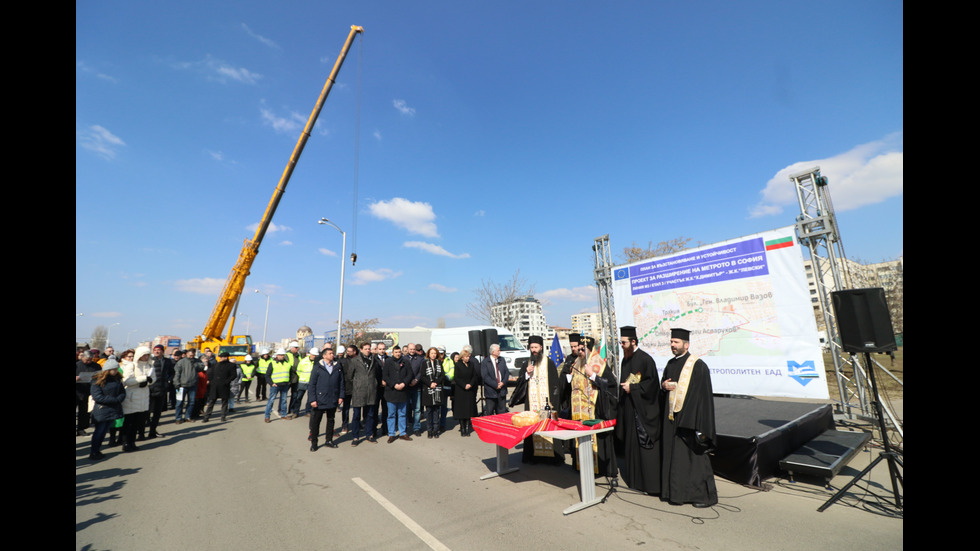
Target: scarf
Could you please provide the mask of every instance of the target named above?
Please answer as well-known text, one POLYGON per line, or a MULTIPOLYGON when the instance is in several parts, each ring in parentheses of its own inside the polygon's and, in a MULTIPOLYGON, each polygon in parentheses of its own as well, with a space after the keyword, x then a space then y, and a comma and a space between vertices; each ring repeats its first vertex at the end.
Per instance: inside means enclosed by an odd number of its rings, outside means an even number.
POLYGON ((669 394, 669 401, 670 405, 669 418, 672 422, 674 419, 674 414, 682 410, 684 402, 689 385, 694 366, 699 358, 690 354, 682 369, 674 390, 671 390, 669 394))
MULTIPOLYGON (((535 366, 533 374, 528 381, 528 408, 541 413, 549 403, 550 389, 549 382, 547 356, 542 355, 541 361, 535 366)), ((535 434, 532 439, 535 456, 554 457, 554 449, 553 440, 549 437, 543 437, 535 434)))

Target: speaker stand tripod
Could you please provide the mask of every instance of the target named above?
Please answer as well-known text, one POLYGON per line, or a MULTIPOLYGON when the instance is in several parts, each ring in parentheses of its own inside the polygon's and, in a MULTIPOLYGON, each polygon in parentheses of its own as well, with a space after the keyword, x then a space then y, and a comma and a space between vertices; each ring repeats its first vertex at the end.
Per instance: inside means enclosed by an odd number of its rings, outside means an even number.
POLYGON ((903 508, 899 485, 904 488, 903 476, 898 467, 904 468, 902 461, 898 453, 891 448, 888 438, 886 425, 881 405, 880 398, 876 381, 875 370, 872 363, 870 353, 864 352, 865 358, 871 380, 874 397, 874 405, 884 449, 861 473, 842 488, 819 508, 817 512, 822 512, 846 494, 847 490, 872 471, 875 466, 883 460, 887 460, 892 486, 892 491, 895 505, 899 509, 903 508))

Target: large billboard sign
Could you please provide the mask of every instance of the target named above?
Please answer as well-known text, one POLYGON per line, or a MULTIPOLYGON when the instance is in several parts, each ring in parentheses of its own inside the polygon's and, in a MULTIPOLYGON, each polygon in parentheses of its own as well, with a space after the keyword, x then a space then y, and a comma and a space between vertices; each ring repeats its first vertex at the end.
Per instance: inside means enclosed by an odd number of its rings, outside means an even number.
POLYGON ((640 347, 653 356, 661 372, 671 356, 669 342, 671 329, 676 327, 691 330, 691 352, 701 357, 710 368, 714 393, 828 399, 825 371, 801 250, 791 226, 617 267, 613 271, 614 306, 618 325, 636 325, 640 347))

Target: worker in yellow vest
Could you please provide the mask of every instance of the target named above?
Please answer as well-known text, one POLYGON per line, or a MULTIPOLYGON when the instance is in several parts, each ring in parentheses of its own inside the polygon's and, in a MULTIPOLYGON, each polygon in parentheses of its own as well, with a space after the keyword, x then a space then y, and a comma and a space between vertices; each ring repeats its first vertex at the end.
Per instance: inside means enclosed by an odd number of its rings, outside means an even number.
POLYGON ((272 359, 268 348, 261 349, 260 356, 257 362, 255 370, 256 376, 256 401, 262 401, 268 398, 267 393, 268 379, 266 374, 272 359))
POLYGON ((245 361, 239 365, 242 371, 242 377, 237 399, 239 401, 249 402, 249 391, 253 377, 256 373, 257 363, 251 355, 246 355, 244 359, 245 361), (244 393, 244 400, 241 398, 244 393))
POLYGON ((315 362, 319 360, 319 350, 316 348, 312 348, 306 357, 299 361, 296 369, 297 377, 297 387, 290 402, 289 417, 294 418, 308 413, 304 399, 308 386, 315 362))
POLYGON ((270 384, 271 389, 265 411, 265 423, 272 422, 270 417, 274 401, 275 401, 278 394, 279 400, 279 411, 280 417, 288 419, 287 400, 291 367, 290 363, 287 359, 285 350, 281 348, 276 350, 274 358, 267 366, 266 377, 270 384))

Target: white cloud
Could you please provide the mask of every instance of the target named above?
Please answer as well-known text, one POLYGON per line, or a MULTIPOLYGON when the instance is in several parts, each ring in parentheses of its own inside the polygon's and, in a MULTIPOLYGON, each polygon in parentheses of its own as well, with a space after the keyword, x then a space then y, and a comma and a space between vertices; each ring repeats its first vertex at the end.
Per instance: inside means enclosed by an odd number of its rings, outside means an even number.
POLYGON ((834 211, 845 211, 880 202, 903 193, 903 132, 897 132, 880 140, 857 146, 849 151, 828 158, 798 162, 784 168, 775 174, 761 192, 762 198, 759 203, 750 209, 750 218, 781 214, 784 207, 798 205, 796 191, 788 176, 819 166, 821 175, 828 177, 834 211))
POLYGON ((337 253, 328 249, 324 248, 319 248, 318 251, 319 253, 324 255, 333 257, 337 257, 337 253))
POLYGON ((390 269, 384 268, 377 270, 359 270, 353 274, 353 280, 349 284, 356 285, 364 285, 368 283, 379 282, 388 279, 392 279, 403 275, 401 271, 396 272, 390 269))
POLYGON ((485 215, 485 210, 481 209, 479 210, 477 210, 474 214, 474 216, 480 217, 484 217, 485 215))
POLYGON ((121 317, 123 314, 120 312, 113 312, 97 312, 89 314, 85 314, 88 316, 98 318, 114 318, 121 317))
POLYGON ((227 65, 220 65, 215 68, 218 75, 249 84, 254 84, 262 76, 243 68, 238 68, 227 65))
POLYGON ((242 23, 242 28, 250 37, 254 38, 263 44, 270 47, 277 49, 281 49, 279 45, 275 42, 269 39, 254 32, 244 23, 242 23))
POLYGON ((399 99, 395 99, 393 102, 394 107, 402 114, 410 116, 414 116, 417 111, 413 108, 408 106, 405 100, 399 99))
POLYGON ((126 145, 124 141, 100 125, 94 125, 85 130, 76 133, 76 138, 80 146, 93 152, 107 160, 113 160, 117 154, 119 148, 126 145))
POLYGON ((397 197, 389 201, 379 201, 370 205, 369 210, 375 217, 389 221, 411 233, 422 235, 428 237, 439 237, 435 221, 436 216, 430 204, 422 202, 413 202, 403 198, 397 197))
MULTIPOLYGON (((292 231, 292 228, 287 226, 281 225, 277 225, 273 222, 270 222, 267 229, 267 233, 273 233, 283 231, 292 231)), ((258 222, 251 224, 244 229, 248 230, 250 232, 254 232, 259 228, 259 223, 258 222)))
POLYGON ((305 127, 306 120, 303 116, 296 112, 292 112, 289 116, 283 117, 277 115, 268 109, 262 108, 260 111, 264 123, 270 126, 278 133, 293 133, 298 130, 305 127))
POLYGON ((293 245, 293 242, 288 240, 284 240, 279 243, 282 246, 289 246, 293 245))
POLYGON ((597 301, 596 287, 590 285, 578 287, 572 289, 564 288, 555 289, 535 294, 538 299, 548 300, 587 301, 597 301))
POLYGON ((224 83, 230 80, 241 82, 247 84, 254 84, 263 76, 242 67, 235 67, 230 64, 218 59, 214 58, 209 54, 202 61, 192 62, 179 62, 172 64, 176 69, 189 70, 205 73, 204 74, 210 79, 224 83))
POLYGON ((470 253, 455 254, 451 253, 442 247, 431 243, 416 241, 408 241, 403 244, 404 247, 409 248, 415 248, 431 254, 449 257, 459 259, 466 258, 470 258, 470 253))
POLYGON ((446 293, 453 293, 458 291, 458 289, 454 287, 449 287, 436 283, 428 284, 428 288, 434 290, 446 293))
MULTIPOLYGON (((281 286, 273 284, 262 284, 262 291, 267 295, 277 295, 281 290, 281 286)), ((265 297, 255 292, 255 288, 246 289, 245 293, 246 292, 251 291, 252 294, 260 295, 263 299, 265 297)))
POLYGON ((216 295, 223 290, 225 279, 211 278, 194 278, 192 279, 177 280, 174 284, 177 290, 183 292, 199 294, 207 294, 216 295))
MULTIPOLYGON (((326 128, 326 124, 323 119, 318 119, 314 124, 313 132, 314 132, 321 136, 327 136, 331 134, 329 128, 326 128)), ((306 122, 304 122, 303 125, 305 127, 306 122)))
POLYGON ((118 80, 114 77, 105 73, 100 72, 94 68, 90 67, 83 61, 76 61, 76 69, 86 73, 90 73, 95 74, 96 77, 114 84, 118 83, 118 80))
POLYGON ((145 277, 145 273, 130 273, 124 272, 120 274, 120 278, 126 281, 128 285, 136 287, 143 287, 148 286, 146 282, 141 280, 141 278, 145 277))
POLYGON ((382 134, 380 130, 375 130, 373 133, 373 137, 378 141, 382 141, 382 134))

